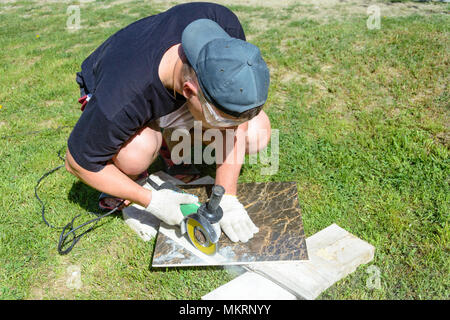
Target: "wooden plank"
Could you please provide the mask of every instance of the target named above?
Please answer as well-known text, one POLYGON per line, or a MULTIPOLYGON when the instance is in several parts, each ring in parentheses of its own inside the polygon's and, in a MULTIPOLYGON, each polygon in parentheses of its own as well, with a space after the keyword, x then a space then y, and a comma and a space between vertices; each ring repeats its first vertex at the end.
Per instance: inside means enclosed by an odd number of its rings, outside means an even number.
POLYGON ((219 288, 202 297, 202 300, 280 300, 297 300, 296 296, 273 282, 254 272, 246 272, 219 288))
POLYGON ((201 298, 207 300, 213 299, 220 300, 237 299, 236 296, 241 296, 240 292, 253 291, 257 288, 260 299, 265 296, 269 299, 275 299, 273 292, 273 285, 269 285, 267 281, 269 279, 280 287, 282 293, 278 293, 279 298, 289 295, 304 299, 314 299, 333 284, 354 271, 359 265, 368 263, 373 259, 375 247, 351 234, 337 225, 333 224, 326 228, 306 239, 306 245, 308 249, 309 260, 297 262, 274 262, 247 266, 250 271, 209 293, 201 298), (249 279, 257 280, 262 278, 246 275, 255 272, 266 280, 252 283, 244 280, 249 279), (248 284, 250 288, 243 287, 248 284))

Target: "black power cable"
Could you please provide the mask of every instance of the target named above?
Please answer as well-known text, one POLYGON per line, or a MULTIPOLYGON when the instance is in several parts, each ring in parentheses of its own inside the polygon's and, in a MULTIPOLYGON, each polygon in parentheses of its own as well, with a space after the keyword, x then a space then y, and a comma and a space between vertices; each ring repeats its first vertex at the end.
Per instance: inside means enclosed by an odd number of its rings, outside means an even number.
MULTIPOLYGON (((64 255, 70 252, 79 240, 86 234, 95 228, 99 220, 105 217, 110 215, 118 210, 120 206, 124 203, 124 200, 119 203, 116 207, 102 215, 96 213, 90 212, 86 213, 91 214, 98 216, 97 217, 82 224, 74 228, 73 224, 76 219, 82 215, 80 213, 72 219, 69 223, 62 227, 56 227, 51 224, 46 220, 45 215, 45 206, 43 202, 38 195, 37 190, 39 186, 43 179, 66 165, 62 164, 46 172, 37 182, 35 189, 35 196, 41 205, 41 215, 43 220, 46 225, 52 228, 57 229, 62 229, 59 239, 58 244, 58 250, 59 254, 64 255), (74 232, 92 223, 94 224, 85 231, 78 235, 74 232), (71 244, 68 248, 63 250, 64 245, 65 245, 69 236, 72 235, 71 244)), ((65 158, 61 156, 61 152, 63 148, 58 151, 58 157, 65 163, 65 158)))
MULTIPOLYGON (((58 252, 62 255, 69 253, 80 239, 87 233, 94 229, 99 220, 117 211, 124 201, 120 202, 116 207, 102 215, 91 212, 86 213, 96 215, 97 217, 74 228, 73 224, 76 219, 82 215, 80 214, 74 217, 69 223, 62 227, 56 227, 49 223, 45 217, 45 205, 38 195, 37 191, 40 184, 46 177, 55 172, 64 166, 65 158, 61 156, 61 152, 64 147, 63 147, 57 152, 58 156, 64 163, 48 171, 42 176, 39 178, 35 187, 35 196, 41 206, 41 215, 45 224, 50 227, 56 229, 62 229, 58 243, 58 252), (92 223, 94 224, 80 235, 76 235, 75 231, 80 229, 92 223), (63 250, 63 248, 67 240, 70 235, 72 235, 71 239, 72 243, 67 249, 63 250)), ((34 135, 47 131, 54 132, 66 128, 71 128, 74 126, 66 125, 64 126, 59 126, 56 128, 51 128, 40 130, 31 131, 23 133, 14 134, 14 135, 1 136, 0 139, 8 139, 21 136, 34 135)))

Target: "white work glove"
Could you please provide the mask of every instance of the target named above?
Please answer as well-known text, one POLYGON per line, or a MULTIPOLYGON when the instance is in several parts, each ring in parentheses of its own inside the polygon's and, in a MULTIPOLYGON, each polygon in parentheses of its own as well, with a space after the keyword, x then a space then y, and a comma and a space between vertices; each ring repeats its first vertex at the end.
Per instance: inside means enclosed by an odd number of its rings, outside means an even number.
POLYGON ((219 223, 222 230, 228 237, 231 241, 235 242, 239 241, 246 242, 253 237, 253 235, 259 231, 259 228, 253 223, 243 205, 239 201, 236 196, 226 194, 221 198, 220 206, 223 211, 223 216, 219 223))
MULTIPOLYGON (((187 193, 182 193, 167 189, 155 190, 147 181, 143 187, 152 191, 152 197, 150 203, 145 209, 147 211, 151 213, 164 222, 170 225, 180 225, 184 217, 180 209, 180 204, 192 204, 198 202, 198 197, 187 193)), ((158 185, 160 185, 165 182, 155 175, 150 175, 149 178, 158 185)))

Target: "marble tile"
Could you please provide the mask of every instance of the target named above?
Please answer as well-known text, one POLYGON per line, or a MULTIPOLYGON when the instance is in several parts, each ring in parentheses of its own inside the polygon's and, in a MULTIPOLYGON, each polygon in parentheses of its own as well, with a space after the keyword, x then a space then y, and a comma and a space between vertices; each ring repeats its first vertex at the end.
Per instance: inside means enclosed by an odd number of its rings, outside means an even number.
MULTIPOLYGON (((250 183, 238 185, 238 198, 245 207, 254 223, 259 227, 260 231, 250 240, 246 243, 232 243, 223 232, 219 241, 217 253, 213 256, 207 256, 191 245, 186 235, 182 237, 178 229, 161 224, 153 255, 152 267, 208 265, 225 265, 280 261, 298 261, 308 259, 306 244, 295 182, 268 182, 266 183, 250 183)), ((212 185, 207 185, 202 187, 188 186, 183 187, 186 191, 198 195, 201 202, 207 201, 212 185)))
POLYGON ((163 180, 163 181, 170 182, 175 185, 180 187, 183 186, 196 186, 209 185, 214 184, 214 179, 210 176, 205 176, 197 179, 188 183, 186 183, 170 175, 163 171, 159 171, 155 173, 152 173, 157 176, 163 180))

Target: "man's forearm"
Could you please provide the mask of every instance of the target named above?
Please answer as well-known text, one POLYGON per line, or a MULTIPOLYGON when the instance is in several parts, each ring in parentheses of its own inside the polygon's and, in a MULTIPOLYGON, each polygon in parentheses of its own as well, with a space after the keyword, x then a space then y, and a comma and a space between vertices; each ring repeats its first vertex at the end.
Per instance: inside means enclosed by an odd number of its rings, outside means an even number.
POLYGON ((66 166, 67 170, 76 176, 86 184, 100 191, 122 199, 125 199, 142 206, 147 207, 151 199, 151 191, 144 188, 135 182, 122 172, 113 164, 107 164, 103 169, 98 172, 90 172, 80 167, 75 161, 69 152, 66 153, 66 166))
POLYGON ((246 148, 246 133, 248 129, 248 123, 240 125, 233 136, 229 134, 228 135, 224 134, 223 145, 223 162, 217 164, 216 173, 216 178, 215 183, 223 186, 228 194, 236 195, 237 191, 237 184, 242 166, 244 161, 246 148))
POLYGON ((241 167, 242 167, 242 164, 238 165, 239 164, 227 164, 223 163, 223 164, 217 166, 215 184, 223 186, 225 188, 225 192, 228 194, 236 195, 237 191, 237 184, 241 167))

